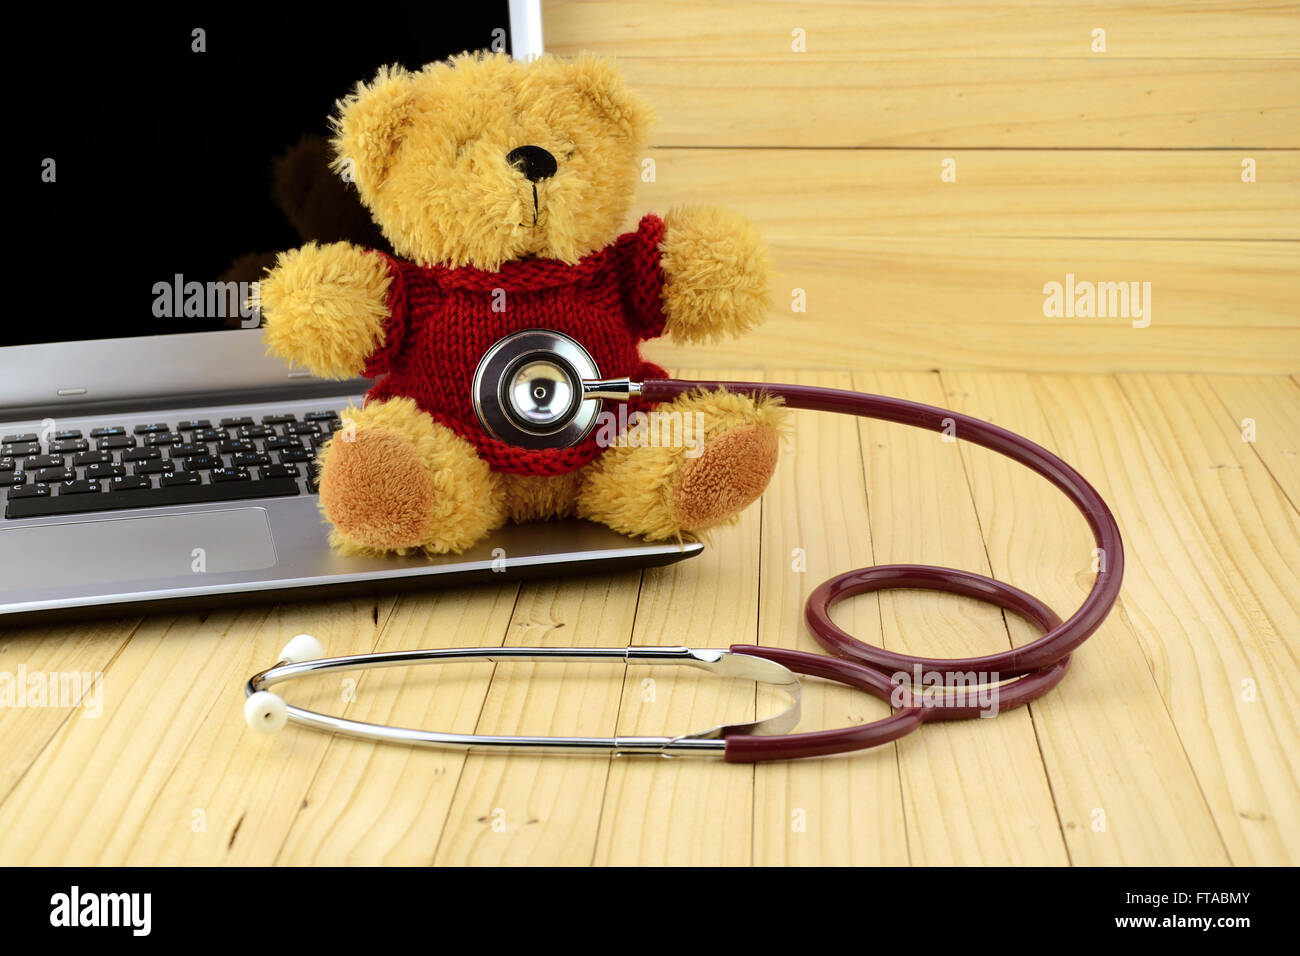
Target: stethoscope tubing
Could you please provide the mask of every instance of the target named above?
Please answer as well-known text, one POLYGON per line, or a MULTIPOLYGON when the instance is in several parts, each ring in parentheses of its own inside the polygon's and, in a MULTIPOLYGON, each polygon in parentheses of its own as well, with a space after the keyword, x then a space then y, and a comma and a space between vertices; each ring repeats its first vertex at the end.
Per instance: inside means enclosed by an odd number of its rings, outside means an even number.
MULTIPOLYGON (((1041 475, 1062 491, 1083 515, 1093 534, 1100 558, 1094 584, 1080 607, 1064 621, 1038 598, 993 578, 962 570, 922 565, 881 565, 847 571, 820 584, 807 599, 804 618, 815 639, 840 661, 852 661, 863 670, 852 672, 828 665, 819 675, 812 654, 776 648, 737 646, 732 650, 784 663, 793 670, 852 684, 884 700, 898 703, 899 675, 922 677, 921 688, 933 680, 940 686, 963 685, 973 674, 996 685, 998 711, 1021 706, 1043 695, 1061 681, 1069 667, 1071 653, 1098 629, 1118 599, 1125 566, 1120 530, 1105 500, 1076 470, 1045 448, 1004 428, 958 412, 898 398, 812 386, 708 380, 648 380, 642 383, 642 397, 648 402, 665 402, 686 394, 721 389, 754 397, 778 397, 790 408, 845 414, 918 427, 955 436, 999 453, 1041 475), (1044 633, 1033 642, 1001 652, 956 660, 901 654, 860 641, 830 620, 830 607, 852 595, 897 588, 936 590, 983 600, 1021 616, 1044 633)), ((738 735, 727 738, 726 760, 757 761, 830 754, 876 746, 907 734, 927 720, 969 719, 988 712, 965 695, 908 695, 900 710, 875 723, 828 731, 760 737, 738 735)))
MULTIPOLYGON (((991 577, 959 569, 913 564, 880 565, 847 571, 820 584, 807 599, 804 618, 813 636, 831 656, 788 648, 734 645, 727 651, 679 647, 579 648, 456 648, 325 658, 316 639, 301 634, 286 646, 278 665, 248 680, 246 717, 256 729, 275 730, 289 719, 315 728, 363 738, 453 749, 496 752, 654 753, 665 757, 720 753, 729 762, 753 762, 827 756, 881 746, 913 732, 924 723, 989 716, 1027 704, 1057 686, 1069 668, 1072 652, 1097 630, 1118 599, 1125 565, 1119 526, 1102 497, 1077 471, 1043 447, 1006 429, 954 411, 887 396, 801 385, 704 380, 622 380, 622 389, 600 399, 637 395, 651 405, 694 393, 724 390, 757 398, 778 398, 791 408, 851 415, 925 428, 989 448, 1047 478, 1081 511, 1090 526, 1101 557, 1091 590, 1076 612, 1064 621, 1039 598, 991 577), (578 738, 448 734, 353 721, 290 707, 267 687, 321 670, 350 670, 455 660, 598 660, 683 665, 784 687, 793 704, 776 716, 675 737, 578 738), (954 660, 897 653, 859 640, 831 621, 830 608, 852 595, 899 588, 934 590, 981 600, 1018 615, 1043 632, 1034 642, 997 653, 954 660), (889 703, 893 713, 872 723, 794 734, 801 698, 797 673, 852 686, 889 703)), ((475 390, 485 404, 507 398, 493 386, 475 390)), ((589 383, 582 380, 573 387, 586 393, 589 383)))

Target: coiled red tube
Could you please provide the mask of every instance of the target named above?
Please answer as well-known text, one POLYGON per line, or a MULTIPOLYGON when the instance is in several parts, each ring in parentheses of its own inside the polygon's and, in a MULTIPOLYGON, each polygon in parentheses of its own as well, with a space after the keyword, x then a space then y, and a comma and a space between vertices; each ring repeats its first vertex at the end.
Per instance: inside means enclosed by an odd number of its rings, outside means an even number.
POLYGON ((801 385, 718 381, 648 380, 641 385, 644 399, 656 403, 701 390, 726 390, 756 397, 780 396, 788 407, 871 418, 944 432, 993 450, 1047 478, 1070 499, 1086 518, 1100 552, 1099 570, 1091 590, 1076 612, 1064 621, 1038 599, 991 577, 953 569, 920 565, 882 565, 848 571, 821 583, 806 600, 805 619, 812 634, 828 652, 887 678, 883 682, 864 673, 816 664, 819 654, 739 645, 732 650, 777 661, 799 671, 848 682, 916 714, 900 719, 900 713, 868 725, 814 733, 764 737, 738 734, 727 738, 726 759, 736 761, 770 760, 829 754, 875 746, 906 734, 927 720, 968 719, 986 711, 963 694, 920 697, 909 692, 900 696, 900 674, 910 683, 920 674, 921 686, 964 687, 972 672, 996 687, 998 711, 1023 705, 1047 692, 1065 676, 1070 654, 1098 629, 1118 599, 1124 571, 1124 551, 1118 526, 1106 502, 1077 471, 1043 447, 1006 429, 957 412, 892 397, 801 385), (962 659, 927 658, 893 652, 861 642, 832 622, 828 610, 838 601, 856 594, 895 588, 915 588, 943 591, 984 600, 1021 616, 1045 632, 1036 641, 1004 652, 962 659))

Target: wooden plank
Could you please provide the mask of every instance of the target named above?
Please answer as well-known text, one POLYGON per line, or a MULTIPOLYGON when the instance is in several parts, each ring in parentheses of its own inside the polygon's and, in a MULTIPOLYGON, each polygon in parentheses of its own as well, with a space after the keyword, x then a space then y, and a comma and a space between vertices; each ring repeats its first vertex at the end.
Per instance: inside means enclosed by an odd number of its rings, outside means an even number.
POLYGON ((1213 376, 1208 382, 1223 405, 1241 440, 1248 442, 1294 507, 1300 508, 1300 385, 1293 378, 1281 377, 1272 378, 1231 376, 1213 376))
MULTIPOLYGON (((791 413, 791 429, 776 474, 764 497, 762 517, 762 581, 759 616, 759 644, 825 653, 804 626, 802 611, 808 592, 831 575, 873 563, 870 526, 857 425, 851 418, 800 411, 791 413)), ((897 746, 891 745, 844 759, 786 762, 758 765, 755 778, 754 864, 759 865, 906 865, 909 861, 905 813, 900 789, 897 746)), ((882 718, 890 712, 887 703, 833 683, 805 679, 800 732, 841 726, 882 718)), ((871 594, 850 602, 836 611, 837 622, 864 639, 879 644, 881 622, 877 597, 871 594)), ((853 387, 847 372, 771 372, 772 380, 838 388, 853 387)))
MULTIPOLYGON (((753 857, 754 772, 751 768, 705 757, 669 759, 624 758, 613 761, 606 786, 594 862, 603 865, 750 864, 753 857)), ((706 551, 688 562, 645 571, 632 642, 641 645, 684 645, 698 647, 726 647, 735 643, 752 643, 757 639, 761 512, 759 505, 746 510, 736 525, 708 535, 706 551)), ((724 681, 681 668, 628 667, 617 731, 624 735, 686 733, 740 720, 753 719, 757 708, 754 684, 741 681, 724 681)), ((717 371, 678 371, 683 378, 717 378, 717 371)), ((758 372, 746 371, 745 378, 762 380, 758 372)))
POLYGON ((978 239, 897 240, 808 237, 798 243, 774 240, 775 305, 767 323, 739 340, 710 347, 682 347, 666 340, 649 343, 646 354, 667 366, 707 361, 721 367, 732 365, 915 370, 933 369, 1062 372, 1131 371, 1211 371, 1245 374, 1284 374, 1300 366, 1300 286, 1293 278, 1300 265, 1300 245, 1289 242, 1218 242, 978 239), (1065 283, 1067 274, 1092 282, 1151 282, 1150 327, 1133 329, 1134 317, 1045 318, 1046 283, 1065 283), (806 312, 794 312, 796 288, 804 291, 806 312))
POLYGON ((1134 375, 1120 379, 1127 398, 1143 419, 1147 436, 1163 459, 1237 606, 1237 615, 1246 627, 1215 639, 1229 661, 1240 655, 1249 663, 1245 673, 1225 672, 1224 679, 1236 692, 1238 710, 1250 715, 1242 724, 1262 728, 1251 739, 1251 757, 1266 804, 1247 810, 1271 818, 1281 835, 1280 846, 1270 847, 1261 839, 1271 859, 1294 863, 1300 856, 1300 777, 1300 662, 1287 639, 1300 633, 1300 516, 1258 456, 1242 438, 1240 428, 1226 416, 1209 380, 1203 376, 1176 378, 1134 375))
MULTIPOLYGON (((295 810, 292 829, 278 845, 275 862, 282 865, 331 864, 365 864, 428 865, 433 859, 466 757, 460 752, 405 747, 343 738, 327 738, 329 748, 295 810)), ((381 670, 365 674, 356 685, 356 698, 346 712, 357 719, 397 726, 437 728, 456 733, 473 732, 488 686, 494 665, 480 663, 381 670)), ((519 586, 516 582, 402 596, 376 648, 380 651, 502 643, 519 586)), ((331 679, 329 688, 337 708, 339 684, 331 679)))
MULTIPOLYGON (((242 681, 267 664, 294 631, 284 632, 278 612, 253 608, 201 617, 193 615, 147 619, 104 673, 106 708, 101 720, 65 722, 0 808, 0 858, 40 864, 112 865, 166 861, 224 860, 239 834, 255 847, 248 855, 268 863, 279 843, 264 840, 277 831, 282 839, 327 741, 289 735, 297 760, 242 738, 252 733, 242 726, 242 681)), ((372 627, 373 601, 320 604, 292 615, 299 631, 307 624, 320 635, 372 627)))
MULTIPOLYGON (((1121 606, 1076 654, 1064 682, 1030 709, 1073 865, 1199 865, 1227 863, 1227 853, 1134 631, 1121 606)), ((961 449, 993 575, 1037 595, 1065 619, 1080 605, 1092 583, 1093 541, 1084 521, 1059 491, 1030 471, 993 452, 962 442, 961 449)), ((1052 449, 1061 448, 1054 435, 1071 425, 1047 419, 1036 398, 1039 378, 1025 375, 943 373, 945 406, 1006 426, 1052 449)), ((1017 647, 1039 636, 1023 619, 1006 617, 1017 647)))
POLYGON ((138 618, 57 625, 36 625, 0 630, 0 732, 0 740, 4 741, 0 770, 0 813, 7 797, 63 724, 69 721, 98 720, 115 702, 107 696, 103 674, 140 624, 138 618))
POLYGON ((1300 152, 1253 151, 1255 183, 1242 182, 1244 153, 1231 151, 929 150, 846 150, 826 149, 748 150, 743 157, 744 176, 737 176, 739 158, 734 150, 660 148, 647 153, 654 162, 654 182, 641 182, 633 209, 663 212, 675 205, 701 203, 733 207, 758 223, 769 240, 806 240, 813 237, 898 238, 1001 238, 1300 239, 1300 152), (951 168, 955 183, 940 178, 951 168))
MULTIPOLYGON (((911 862, 921 865, 1025 864, 1060 865, 1069 862, 1029 711, 1023 708, 987 719, 929 726, 898 743, 911 862)), ((859 424, 866 474, 875 563, 917 563, 950 566, 989 574, 988 561, 957 443, 931 432, 864 419, 859 424)), ((1007 649, 1011 641, 1001 611, 983 603, 920 591, 891 591, 880 594, 884 647, 905 653, 957 658, 1007 649)), ((943 399, 939 378, 932 374, 854 374, 854 389, 937 404, 943 399)))
POLYGON ((815 60, 790 54, 740 59, 699 58, 668 61, 631 55, 622 61, 627 78, 657 109, 661 120, 653 141, 660 146, 725 147, 858 147, 1194 149, 1205 148, 1294 148, 1300 145, 1300 60, 1153 59, 1041 60, 960 59, 924 60, 815 60))
POLYGON ((1044 3, 1031 0, 929 0, 925 2, 761 2, 734 0, 704 4, 687 0, 563 0, 544 0, 543 13, 547 49, 566 56, 584 50, 615 56, 746 58, 790 53, 795 28, 804 30, 808 58, 1093 58, 1093 29, 1104 28, 1109 56, 1164 58, 1197 57, 1294 57, 1300 54, 1300 28, 1294 4, 1281 0, 1243 5, 1214 0, 1161 0, 1136 6, 1104 0, 1044 3))
MULTIPOLYGON (((471 754, 464 765, 434 862, 440 865, 586 865, 593 857, 610 756, 511 756, 471 754)), ((521 664, 497 666, 475 732, 501 734, 612 736, 616 727, 627 667, 618 664, 521 664)), ((642 572, 629 570, 618 574, 524 584, 504 643, 516 646, 627 646, 631 639, 642 572)))
MULTIPOLYGON (((1125 397, 1114 377, 1043 376, 1035 383, 1047 420, 1063 425, 1054 436, 1060 453, 1091 480, 1119 515, 1128 553, 1123 608, 1143 647, 1147 661, 1234 865, 1295 862, 1299 854, 1292 812, 1300 798, 1292 771, 1283 769, 1295 753, 1295 716, 1283 713, 1258 652, 1258 641, 1280 641, 1265 630, 1265 619, 1245 612, 1210 543, 1215 531, 1198 526, 1194 506, 1182 496, 1183 477, 1171 471, 1159 451, 1160 404, 1175 401, 1176 387, 1171 385, 1155 407, 1137 406, 1125 397), (1260 690, 1258 701, 1243 700, 1243 681, 1253 678, 1260 690)), ((1215 423, 1199 418, 1178 426, 1184 434, 1215 423)))

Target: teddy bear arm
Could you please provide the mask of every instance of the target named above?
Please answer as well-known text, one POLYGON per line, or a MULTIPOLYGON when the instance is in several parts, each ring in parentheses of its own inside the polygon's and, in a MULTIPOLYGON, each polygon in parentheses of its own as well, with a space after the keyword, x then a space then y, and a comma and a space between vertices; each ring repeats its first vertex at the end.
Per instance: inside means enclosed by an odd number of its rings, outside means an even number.
POLYGON ((741 215, 724 208, 697 206, 674 209, 665 216, 665 234, 660 246, 660 261, 664 276, 663 301, 666 333, 683 343, 705 343, 739 335, 761 322, 770 307, 770 261, 757 229, 741 215))
POLYGON ((385 344, 385 324, 389 314, 387 298, 391 280, 385 260, 347 242, 320 245, 313 243, 279 255, 275 266, 259 284, 258 303, 265 321, 264 340, 272 353, 321 377, 343 379, 361 375, 370 356, 385 344))

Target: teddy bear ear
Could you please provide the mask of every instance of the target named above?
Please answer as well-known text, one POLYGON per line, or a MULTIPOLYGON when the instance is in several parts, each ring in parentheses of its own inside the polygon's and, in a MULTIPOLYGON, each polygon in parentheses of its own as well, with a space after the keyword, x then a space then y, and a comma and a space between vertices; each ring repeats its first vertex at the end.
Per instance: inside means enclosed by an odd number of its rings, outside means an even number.
POLYGON ((637 142, 647 141, 655 120, 653 109, 646 100, 628 86, 620 70, 611 59, 585 54, 568 61, 567 67, 573 86, 627 136, 637 142))
POLYGON ((345 178, 354 181, 364 194, 383 184, 394 152, 412 123, 416 94, 416 75, 397 65, 381 68, 372 83, 361 82, 351 94, 336 103, 337 115, 330 121, 334 132, 333 144, 336 152, 332 167, 345 178))

